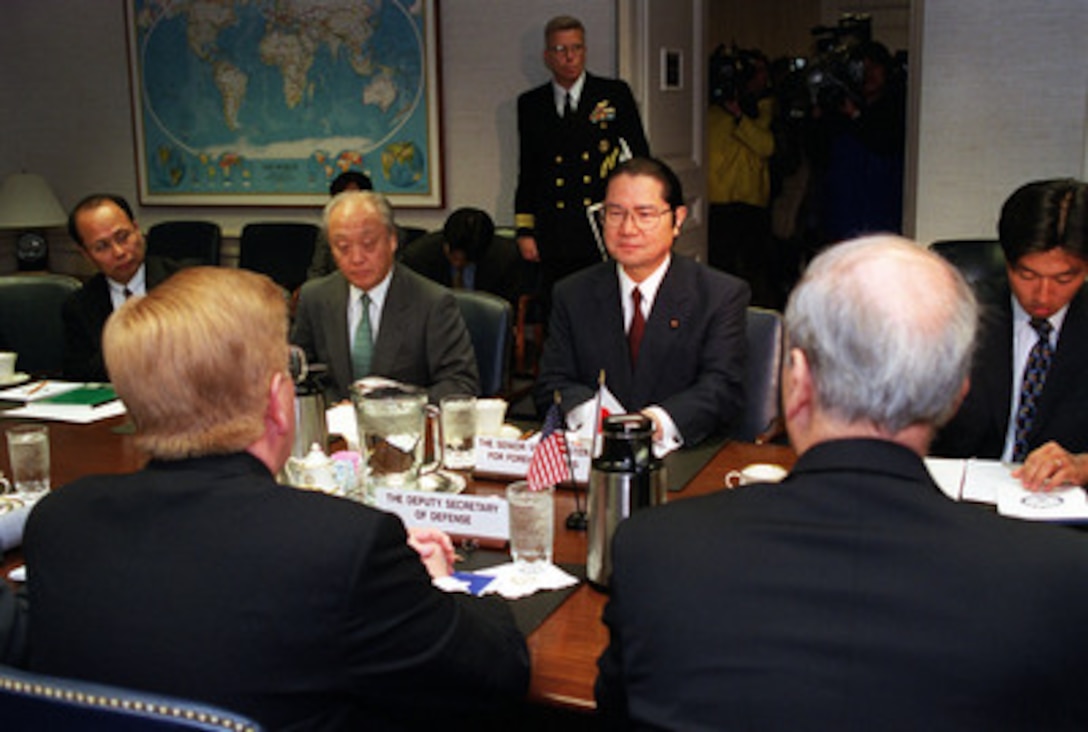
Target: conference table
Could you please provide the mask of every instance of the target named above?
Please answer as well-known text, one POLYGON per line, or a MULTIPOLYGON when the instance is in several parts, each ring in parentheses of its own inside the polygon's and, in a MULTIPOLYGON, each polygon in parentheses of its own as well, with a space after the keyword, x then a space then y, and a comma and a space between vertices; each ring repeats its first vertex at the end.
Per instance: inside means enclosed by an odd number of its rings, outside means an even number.
MULTIPOLYGON (((609 638, 600 618, 608 595, 583 582, 527 636, 532 662, 530 701, 568 712, 588 712, 594 709, 593 683, 596 677, 596 662, 609 638)), ((87 474, 111 474, 132 472, 143 467, 147 458, 136 448, 130 425, 124 415, 85 425, 50 422, 53 486, 63 485, 87 474)), ((667 464, 682 466, 682 486, 671 479, 668 500, 679 500, 723 490, 725 473, 755 462, 769 462, 791 467, 796 457, 788 446, 726 442, 672 455, 667 464)), ((556 493, 554 558, 557 564, 585 565, 587 543, 586 532, 565 528, 566 517, 575 510, 576 490, 561 487, 556 493)), ((491 494, 500 491, 503 483, 485 479, 472 480, 470 490, 491 494)), ((6 553, 0 566, 4 577, 23 560, 17 548, 6 553)), ((0 470, 10 477, 7 450, 0 450, 0 470)), ((0 430, 13 424, 13 420, 4 418, 0 411, 0 430)))

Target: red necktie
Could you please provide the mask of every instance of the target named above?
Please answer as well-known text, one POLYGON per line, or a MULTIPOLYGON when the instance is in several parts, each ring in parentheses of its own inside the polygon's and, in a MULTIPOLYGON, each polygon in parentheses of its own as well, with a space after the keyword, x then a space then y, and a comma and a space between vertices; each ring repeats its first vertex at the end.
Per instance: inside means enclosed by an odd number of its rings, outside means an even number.
POLYGON ((633 313, 628 332, 628 336, 629 350, 632 368, 636 365, 641 342, 645 328, 645 320, 641 308, 641 295, 637 287, 632 290, 633 313))

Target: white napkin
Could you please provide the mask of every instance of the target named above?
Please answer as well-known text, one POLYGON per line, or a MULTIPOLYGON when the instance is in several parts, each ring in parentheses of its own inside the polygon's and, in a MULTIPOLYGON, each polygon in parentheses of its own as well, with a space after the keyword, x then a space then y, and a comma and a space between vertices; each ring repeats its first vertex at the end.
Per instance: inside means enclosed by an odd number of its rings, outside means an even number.
POLYGON ((17 494, 10 494, 0 497, 0 552, 20 546, 22 543, 24 527, 30 512, 38 497, 27 498, 17 494))
POLYGON ((515 599, 533 594, 541 590, 557 590, 572 586, 579 582, 578 578, 566 572, 554 564, 549 564, 532 573, 523 571, 512 562, 476 571, 476 575, 491 576, 496 578, 483 590, 482 594, 498 594, 507 599, 515 599))

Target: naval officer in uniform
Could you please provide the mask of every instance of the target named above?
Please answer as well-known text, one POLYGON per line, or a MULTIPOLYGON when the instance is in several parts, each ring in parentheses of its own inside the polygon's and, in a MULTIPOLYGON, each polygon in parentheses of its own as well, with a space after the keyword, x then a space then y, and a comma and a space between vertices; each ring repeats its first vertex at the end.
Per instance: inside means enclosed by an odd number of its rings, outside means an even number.
POLYGON ((518 96, 519 172, 515 204, 518 248, 525 260, 540 262, 545 296, 553 283, 564 276, 606 258, 603 246, 597 242, 589 223, 586 208, 603 199, 606 179, 619 162, 633 156, 648 156, 649 148, 632 93, 626 82, 590 75, 585 70, 585 28, 577 18, 559 15, 545 26, 544 62, 554 76, 551 81, 518 96))

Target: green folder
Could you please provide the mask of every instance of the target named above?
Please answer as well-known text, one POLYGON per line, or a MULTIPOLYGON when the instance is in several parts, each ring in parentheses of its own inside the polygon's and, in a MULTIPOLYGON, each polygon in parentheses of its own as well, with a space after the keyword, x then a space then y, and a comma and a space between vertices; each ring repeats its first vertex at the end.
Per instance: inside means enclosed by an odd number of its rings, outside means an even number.
POLYGON ((117 394, 111 385, 107 384, 89 383, 74 389, 38 401, 42 404, 77 405, 96 407, 118 399, 117 394))

